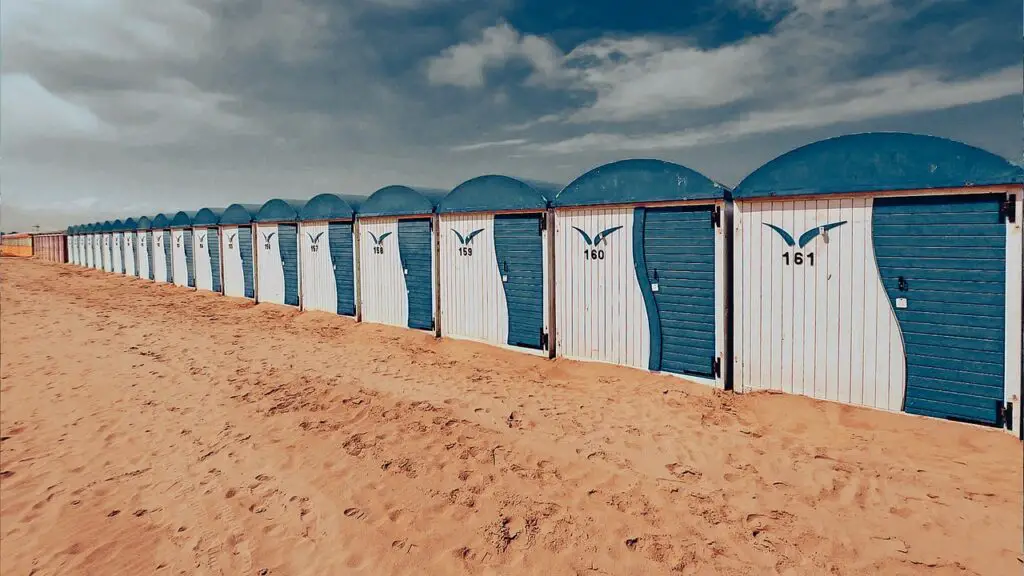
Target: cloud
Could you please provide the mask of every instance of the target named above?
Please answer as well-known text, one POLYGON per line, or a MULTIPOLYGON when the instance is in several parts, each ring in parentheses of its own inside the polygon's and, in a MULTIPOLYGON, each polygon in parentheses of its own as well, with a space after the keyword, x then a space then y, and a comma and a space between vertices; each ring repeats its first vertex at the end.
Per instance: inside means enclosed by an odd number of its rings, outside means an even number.
POLYGON ((484 142, 455 146, 450 149, 453 151, 460 152, 481 150, 490 148, 516 146, 526 144, 528 141, 524 139, 507 139, 507 140, 484 142))
POLYGON ((28 74, 14 73, 0 76, 3 89, 0 93, 0 115, 3 119, 0 129, 3 142, 14 141, 61 140, 70 139, 99 140, 112 138, 113 129, 97 116, 88 106, 70 101, 54 94, 28 74))
POLYGON ((561 54, 551 42, 535 35, 522 35, 506 23, 502 22, 483 31, 480 37, 473 41, 458 44, 445 49, 442 53, 428 61, 426 71, 428 79, 433 85, 448 85, 466 88, 479 88, 485 85, 485 73, 488 68, 496 68, 516 59, 525 60, 535 71, 535 80, 554 74, 558 68, 561 54))

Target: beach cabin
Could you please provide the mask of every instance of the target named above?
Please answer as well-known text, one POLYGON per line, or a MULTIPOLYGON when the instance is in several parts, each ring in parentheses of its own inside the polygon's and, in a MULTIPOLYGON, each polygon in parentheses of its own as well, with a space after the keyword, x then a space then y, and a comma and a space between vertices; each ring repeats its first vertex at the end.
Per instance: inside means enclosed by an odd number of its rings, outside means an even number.
POLYGON ((113 263, 112 244, 114 223, 111 221, 105 221, 100 226, 100 236, 101 270, 108 272, 113 272, 113 263))
POLYGON ((174 284, 183 287, 195 287, 193 256, 193 239, 192 220, 196 212, 178 211, 170 221, 170 230, 172 245, 171 253, 172 259, 172 279, 174 284))
POLYGON ((359 292, 361 321, 394 325, 429 331, 436 335, 436 294, 434 214, 437 203, 446 195, 446 191, 391 185, 376 191, 361 205, 357 214, 359 269, 359 292))
POLYGON ((192 220, 192 231, 194 247, 193 264, 195 287, 199 290, 222 292, 220 242, 218 225, 223 212, 223 208, 203 208, 196 213, 192 220))
POLYGON ((111 264, 111 272, 118 274, 124 274, 123 245, 123 222, 119 219, 112 222, 109 230, 111 238, 110 244, 111 264))
POLYGON ((162 213, 155 216, 152 220, 152 232, 154 243, 152 255, 154 281, 161 283, 170 283, 173 278, 172 242, 170 229, 171 217, 162 213))
POLYGON ((133 218, 128 218, 123 221, 122 244, 124 273, 129 276, 137 276, 138 272, 136 236, 137 221, 133 218))
POLYGON ((94 235, 95 223, 84 225, 85 238, 86 242, 85 256, 86 266, 93 269, 97 268, 96 262, 96 258, 98 255, 98 250, 96 247, 95 233, 94 235))
POLYGON ((299 289, 298 221, 298 213, 306 202, 298 200, 271 199, 262 205, 255 215, 257 249, 256 268, 257 273, 256 294, 256 302, 266 302, 296 306, 300 306, 299 289))
POLYGON ((300 281, 302 309, 317 310, 347 316, 356 316, 356 260, 354 226, 355 213, 362 199, 334 194, 320 194, 307 201, 299 212, 300 232, 300 281))
POLYGON ((151 221, 148 217, 142 216, 136 222, 136 244, 138 252, 137 263, 138 261, 138 277, 149 280, 154 280, 153 265, 153 258, 154 246, 151 221))
POLYGON ((557 355, 571 359, 606 362, 676 375, 724 389, 726 380, 722 364, 727 357, 726 318, 727 276, 726 227, 727 188, 686 166, 653 159, 629 159, 602 165, 582 175, 561 190, 552 203, 555 216, 555 327, 557 355))
POLYGON ((259 205, 232 204, 222 214, 219 221, 219 226, 221 242, 223 293, 227 296, 255 299, 255 259, 253 245, 253 218, 260 209, 259 205))
POLYGON ((1024 170, 1001 157, 962 143, 931 136, 901 133, 866 133, 841 136, 808 144, 775 158, 746 177, 735 190, 734 251, 735 273, 735 367, 737 391, 774 390, 832 401, 1006 428, 1020 435, 1021 338, 1022 186, 1024 170))
POLYGON ((549 348, 549 275, 548 204, 558 193, 560 186, 497 175, 475 177, 456 187, 438 203, 439 240, 440 330, 442 336, 467 339, 520 349, 546 355, 549 348))
POLYGON ((77 226, 73 225, 67 227, 65 232, 67 239, 69 251, 69 262, 76 265, 78 264, 78 239, 76 233, 77 226))

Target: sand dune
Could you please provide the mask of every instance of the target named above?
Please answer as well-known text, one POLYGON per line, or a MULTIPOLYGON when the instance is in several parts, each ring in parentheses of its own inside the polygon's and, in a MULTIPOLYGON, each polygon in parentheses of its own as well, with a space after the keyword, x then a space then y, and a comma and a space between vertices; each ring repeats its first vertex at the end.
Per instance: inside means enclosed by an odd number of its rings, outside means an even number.
POLYGON ((438 341, 426 335, 325 315, 251 303, 97 272, 34 261, 4 259, 0 262, 2 374, 0 412, 0 572, 6 574, 222 574, 227 575, 444 574, 1015 574, 1021 571, 1022 444, 1000 431, 769 394, 732 396, 675 378, 602 365, 546 360, 462 341, 438 341))

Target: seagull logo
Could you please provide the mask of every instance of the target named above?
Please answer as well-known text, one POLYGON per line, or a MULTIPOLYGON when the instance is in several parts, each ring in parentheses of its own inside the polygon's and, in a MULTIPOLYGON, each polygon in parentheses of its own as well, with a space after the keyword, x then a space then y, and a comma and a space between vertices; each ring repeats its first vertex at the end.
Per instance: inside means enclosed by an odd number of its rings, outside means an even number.
POLYGON ((483 229, 474 230, 464 237, 461 233, 454 229, 452 229, 459 241, 463 246, 470 244, 477 235, 478 235, 485 230, 483 229))
POLYGON ((238 234, 231 234, 229 237, 229 243, 234 241, 234 240, 237 235, 238 234))
POLYGON ((319 242, 318 241, 323 234, 325 232, 321 232, 319 233, 314 237, 311 233, 307 232, 307 236, 309 237, 311 243, 315 245, 319 242))
POLYGON ((268 236, 268 234, 263 234, 264 239, 265 243, 269 243, 272 238, 276 233, 275 232, 271 232, 268 236))
POLYGON ((763 223, 764 225, 778 233, 788 247, 792 247, 796 245, 803 248, 817 237, 822 236, 826 244, 828 243, 828 232, 833 229, 847 223, 847 221, 839 221, 812 228, 801 234, 798 241, 794 241, 794 238, 784 229, 778 226, 767 223, 763 223))
POLYGON ((368 232, 373 239, 373 240, 376 245, 380 246, 385 239, 392 233, 390 232, 384 232, 379 238, 372 232, 368 232))
POLYGON ((597 234, 592 238, 583 230, 577 227, 573 226, 573 229, 579 233, 588 246, 598 246, 603 241, 607 244, 606 239, 608 236, 622 228, 622 226, 617 226, 603 230, 597 234))

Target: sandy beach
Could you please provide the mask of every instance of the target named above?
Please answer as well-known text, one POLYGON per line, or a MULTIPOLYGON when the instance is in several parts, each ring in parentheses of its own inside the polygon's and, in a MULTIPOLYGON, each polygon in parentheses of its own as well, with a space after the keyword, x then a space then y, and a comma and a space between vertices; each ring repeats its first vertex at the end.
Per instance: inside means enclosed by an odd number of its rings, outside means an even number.
POLYGON ((771 394, 734 395, 671 377, 611 366, 542 358, 324 314, 250 302, 46 262, 4 258, 0 262, 0 435, 0 571, 4 575, 191 575, 475 574, 614 575, 665 574, 1010 575, 1022 571, 1022 446, 1003 431, 771 394))

